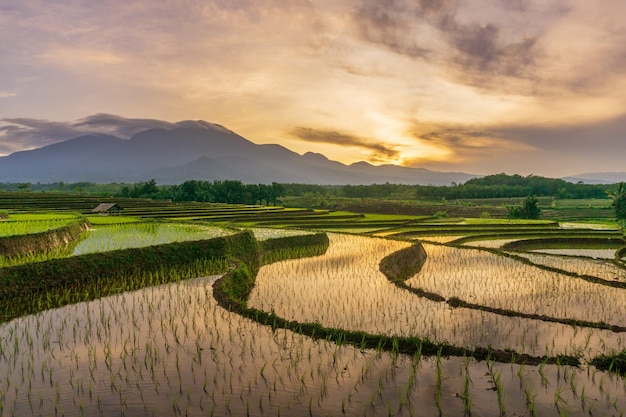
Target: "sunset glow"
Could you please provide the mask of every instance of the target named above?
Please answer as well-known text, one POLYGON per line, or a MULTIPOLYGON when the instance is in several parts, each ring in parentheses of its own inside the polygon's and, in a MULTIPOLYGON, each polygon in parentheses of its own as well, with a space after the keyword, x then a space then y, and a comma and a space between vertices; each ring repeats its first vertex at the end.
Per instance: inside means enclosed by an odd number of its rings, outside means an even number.
POLYGON ((598 171, 624 171, 626 112, 626 32, 622 29, 626 3, 609 0, 503 0, 495 1, 415 0, 302 0, 172 1, 164 2, 107 0, 95 3, 87 0, 50 2, 7 0, 0 5, 0 141, 0 155, 69 139, 93 127, 84 122, 97 115, 119 115, 111 130, 127 138, 141 127, 183 120, 204 120, 224 126, 256 143, 279 143, 299 153, 311 151, 345 163, 361 161, 483 174, 500 172, 562 176, 598 171))

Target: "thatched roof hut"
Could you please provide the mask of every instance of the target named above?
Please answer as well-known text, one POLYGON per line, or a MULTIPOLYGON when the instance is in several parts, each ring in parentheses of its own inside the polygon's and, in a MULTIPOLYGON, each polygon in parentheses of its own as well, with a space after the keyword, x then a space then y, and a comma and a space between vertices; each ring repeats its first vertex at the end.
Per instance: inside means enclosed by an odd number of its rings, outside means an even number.
POLYGON ((123 210, 124 209, 117 204, 115 203, 100 203, 97 207, 92 210, 93 213, 97 213, 103 215, 120 215, 123 210))

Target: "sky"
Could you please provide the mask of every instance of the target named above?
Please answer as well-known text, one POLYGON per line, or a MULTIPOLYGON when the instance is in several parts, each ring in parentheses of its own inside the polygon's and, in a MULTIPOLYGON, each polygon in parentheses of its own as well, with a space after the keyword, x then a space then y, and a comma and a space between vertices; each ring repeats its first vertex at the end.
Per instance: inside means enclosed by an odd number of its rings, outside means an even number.
POLYGON ((298 153, 317 152, 344 163, 364 161, 484 175, 498 173, 559 177, 588 172, 626 171, 626 24, 626 2, 615 0, 125 0, 1 0, 0 5, 0 155, 47 145, 100 129, 126 138, 147 127, 167 127, 180 120, 201 120, 222 125, 256 143, 278 143, 298 153))

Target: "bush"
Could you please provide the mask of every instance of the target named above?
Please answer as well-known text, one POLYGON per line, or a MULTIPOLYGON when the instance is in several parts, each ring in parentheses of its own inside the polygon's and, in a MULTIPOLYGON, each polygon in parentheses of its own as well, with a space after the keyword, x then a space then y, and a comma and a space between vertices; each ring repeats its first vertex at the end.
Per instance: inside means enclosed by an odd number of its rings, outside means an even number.
POLYGON ((508 207, 508 217, 511 219, 539 219, 541 216, 541 211, 538 206, 538 199, 534 196, 527 196, 522 205, 516 205, 508 207))

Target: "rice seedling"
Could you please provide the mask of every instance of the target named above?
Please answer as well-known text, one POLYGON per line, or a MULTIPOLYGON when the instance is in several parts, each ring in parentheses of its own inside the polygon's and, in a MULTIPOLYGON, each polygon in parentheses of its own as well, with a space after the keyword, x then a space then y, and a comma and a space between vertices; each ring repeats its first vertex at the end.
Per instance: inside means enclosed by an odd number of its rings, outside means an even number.
POLYGON ((489 252, 470 249, 461 250, 443 246, 425 245, 429 257, 419 274, 406 282, 407 285, 436 293, 446 298, 457 297, 462 300, 469 300, 473 303, 503 309, 509 309, 530 314, 540 314, 552 317, 587 320, 589 309, 594 311, 593 321, 616 324, 626 315, 626 293, 621 289, 598 285, 555 272, 546 271, 502 256, 498 256, 489 252))
POLYGON ((208 239, 221 236, 226 236, 234 233, 234 231, 222 228, 195 224, 169 223, 161 223, 152 222, 144 223, 117 224, 97 227, 90 231, 86 239, 79 243, 72 254, 76 255, 150 246, 168 243, 177 242, 208 239))
MULTIPOLYGON (((15 319, 0 326, 0 409, 15 415, 39 415, 51 410, 69 415, 158 415, 163 409, 176 415, 408 415, 525 415, 587 415, 607 408, 617 415, 626 408, 623 380, 601 377, 607 374, 547 362, 539 366, 488 363, 489 374, 485 375, 483 362, 461 357, 423 357, 420 344, 414 344, 411 357, 403 353, 405 338, 416 337, 468 347, 485 346, 543 355, 575 353, 588 357, 625 346, 623 336, 606 330, 586 329, 477 311, 450 308, 447 304, 420 298, 391 284, 379 271, 378 264, 386 255, 406 247, 408 243, 361 237, 331 235, 331 246, 326 254, 309 259, 286 260, 261 267, 247 304, 258 308, 258 316, 270 311, 275 316, 337 328, 337 332, 322 339, 312 339, 278 321, 265 327, 218 306, 212 296, 213 278, 194 278, 194 271, 158 270, 119 279, 110 285, 133 290, 139 281, 143 289, 99 299, 112 291, 104 286, 83 287, 81 297, 94 300, 15 319), (378 349, 371 348, 365 333, 353 345, 348 343, 350 329, 389 337, 379 339, 378 349)), ((476 297, 494 297, 478 293, 481 276, 472 270, 475 261, 461 256, 460 270, 469 266, 465 289, 457 286, 453 291, 466 291, 476 297)), ((42 305, 54 305, 54 299, 79 300, 71 290, 63 291, 28 300, 42 305)), ((620 310, 611 304, 598 314, 615 317, 620 310)), ((515 309, 533 308, 532 301, 511 301, 515 309)), ((455 271, 457 267, 440 264, 439 278, 455 271)), ((566 302, 576 305, 576 297, 565 293, 566 302)), ((567 313, 572 307, 561 304, 557 308, 567 313)), ((491 291, 507 289, 504 282, 491 291)), ((447 291, 448 282, 434 291, 447 291)))

